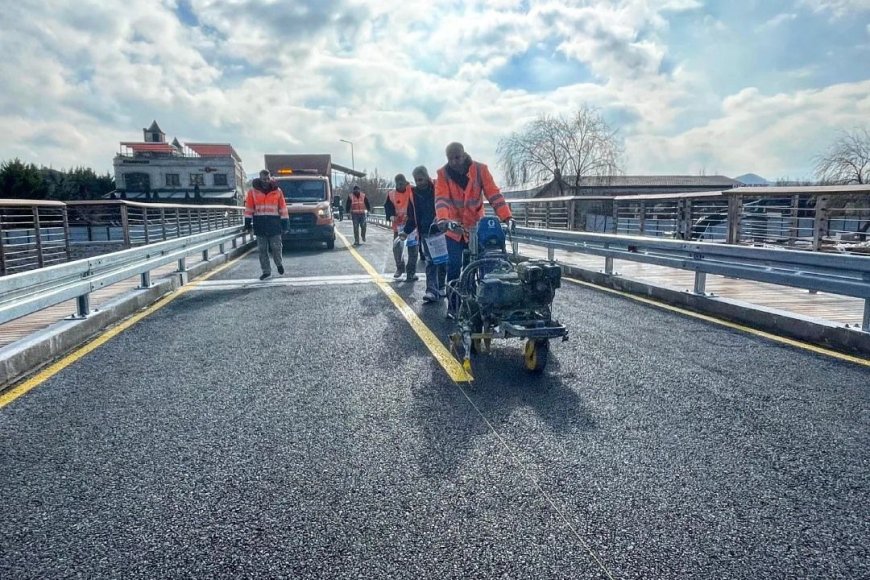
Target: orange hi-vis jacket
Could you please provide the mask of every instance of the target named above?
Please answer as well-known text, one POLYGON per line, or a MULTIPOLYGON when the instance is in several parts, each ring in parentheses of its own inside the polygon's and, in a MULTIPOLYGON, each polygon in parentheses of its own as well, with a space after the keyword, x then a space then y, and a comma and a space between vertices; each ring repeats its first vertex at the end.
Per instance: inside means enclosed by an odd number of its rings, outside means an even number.
POLYGON ((253 228, 256 235, 268 236, 279 235, 282 231, 282 220, 285 224, 289 224, 289 213, 282 190, 277 187, 268 192, 263 192, 255 188, 248 191, 246 196, 244 217, 246 222, 253 220, 253 228))
POLYGON ((395 215, 392 220, 392 228, 393 232, 398 232, 404 225, 407 219, 408 210, 412 195, 413 190, 410 185, 406 185, 404 193, 394 189, 388 193, 388 197, 393 204, 395 211, 395 215))
MULTIPOLYGON (((486 165, 482 163, 472 162, 467 173, 468 179, 467 186, 463 189, 455 182, 448 177, 446 165, 438 170, 435 186, 435 204, 436 220, 448 220, 460 223, 468 231, 484 217, 483 201, 484 195, 500 220, 505 221, 512 217, 511 210, 493 179, 486 165)), ((446 235, 456 241, 467 240, 467 236, 459 232, 447 231, 446 235)))
POLYGON ((365 213, 366 209, 366 196, 364 192, 360 192, 358 196, 352 193, 350 194, 351 206, 351 213, 359 215, 365 213))

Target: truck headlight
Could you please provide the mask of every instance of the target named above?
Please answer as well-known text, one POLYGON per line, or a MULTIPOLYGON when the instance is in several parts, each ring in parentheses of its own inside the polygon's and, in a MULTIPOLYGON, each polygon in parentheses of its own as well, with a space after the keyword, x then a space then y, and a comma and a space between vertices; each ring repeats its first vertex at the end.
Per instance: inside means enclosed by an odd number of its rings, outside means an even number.
POLYGON ((329 210, 320 208, 322 209, 318 209, 317 215, 321 218, 325 218, 330 216, 330 214, 329 210))

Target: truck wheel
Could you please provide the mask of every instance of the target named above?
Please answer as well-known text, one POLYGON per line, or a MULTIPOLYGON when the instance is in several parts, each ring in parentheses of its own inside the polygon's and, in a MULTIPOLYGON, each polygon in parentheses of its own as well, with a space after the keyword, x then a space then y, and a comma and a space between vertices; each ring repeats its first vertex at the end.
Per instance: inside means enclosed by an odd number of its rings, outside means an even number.
POLYGON ((326 244, 327 249, 331 250, 334 249, 335 241, 335 239, 334 238, 327 241, 326 244))

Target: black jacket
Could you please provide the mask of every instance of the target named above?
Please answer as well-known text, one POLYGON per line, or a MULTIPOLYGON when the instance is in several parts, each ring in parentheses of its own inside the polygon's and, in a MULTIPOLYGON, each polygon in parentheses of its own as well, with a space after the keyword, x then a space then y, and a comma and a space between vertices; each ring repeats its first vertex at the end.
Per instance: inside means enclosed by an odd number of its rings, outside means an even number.
POLYGON ((404 226, 403 230, 406 234, 410 234, 414 229, 418 229, 418 234, 421 239, 430 234, 429 230, 436 217, 434 203, 435 199, 434 194, 435 190, 434 183, 430 180, 427 188, 423 189, 417 187, 413 188, 413 204, 408 213, 408 218, 404 226))

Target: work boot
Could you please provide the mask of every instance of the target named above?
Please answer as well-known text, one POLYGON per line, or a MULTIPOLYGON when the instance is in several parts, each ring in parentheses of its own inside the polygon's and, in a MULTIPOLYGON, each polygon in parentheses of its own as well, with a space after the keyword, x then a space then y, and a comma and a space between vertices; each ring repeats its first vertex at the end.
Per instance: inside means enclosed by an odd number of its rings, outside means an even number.
POLYGON ((283 275, 285 272, 283 265, 279 265, 277 268, 277 271, 279 275, 283 275))
POLYGON ((260 280, 264 280, 270 277, 271 275, 271 273, 264 272, 259 278, 260 280))
POLYGON ((413 273, 409 273, 406 278, 406 282, 414 282, 419 280, 419 276, 418 275, 413 273))
POLYGON ((433 303, 438 301, 438 297, 431 290, 427 290, 429 291, 426 291, 422 299, 424 303, 433 303))
POLYGON ((396 279, 400 278, 403 274, 404 274, 405 270, 404 266, 399 266, 393 276, 396 279))

